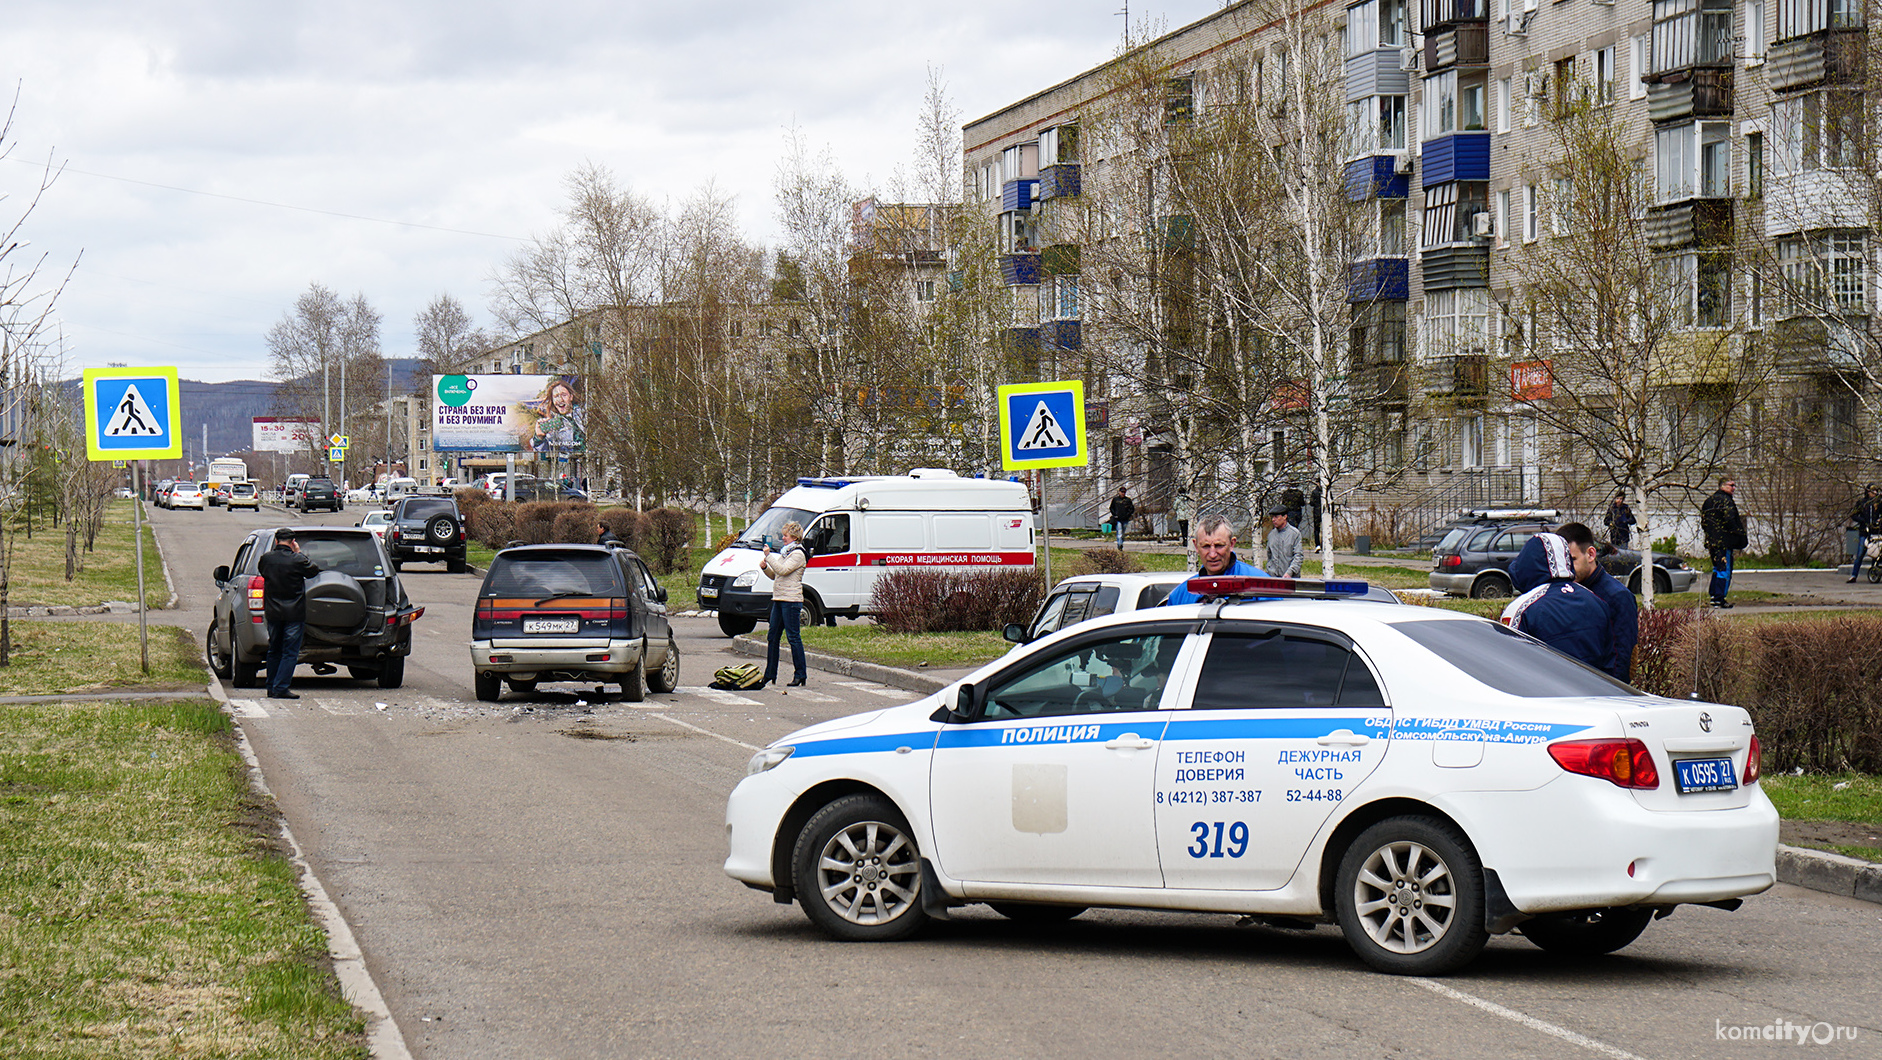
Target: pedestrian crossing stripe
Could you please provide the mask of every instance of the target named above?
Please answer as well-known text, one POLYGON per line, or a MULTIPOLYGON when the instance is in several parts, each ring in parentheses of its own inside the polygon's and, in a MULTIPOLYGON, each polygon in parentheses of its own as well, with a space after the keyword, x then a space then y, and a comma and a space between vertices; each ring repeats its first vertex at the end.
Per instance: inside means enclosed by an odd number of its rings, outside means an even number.
POLYGON ((145 459, 176 459, 182 455, 180 391, 176 367, 113 368, 83 370, 82 397, 88 459, 95 461, 145 459))

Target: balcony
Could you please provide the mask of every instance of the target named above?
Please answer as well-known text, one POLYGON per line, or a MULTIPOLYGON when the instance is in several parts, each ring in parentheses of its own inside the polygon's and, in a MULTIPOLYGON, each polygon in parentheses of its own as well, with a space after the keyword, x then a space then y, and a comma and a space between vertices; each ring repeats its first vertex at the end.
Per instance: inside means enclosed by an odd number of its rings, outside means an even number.
POLYGON ((1690 330, 1667 335, 1656 350, 1651 369, 1654 384, 1664 386, 1728 385, 1737 376, 1741 358, 1740 342, 1731 332, 1710 330, 1690 330))
POLYGON ((1081 166, 1074 163, 1061 163, 1041 168, 1037 192, 1038 197, 1042 200, 1077 197, 1081 192, 1081 166))
POLYGON ((1036 251, 1001 255, 999 259, 1003 283, 1007 286, 1034 285, 1040 283, 1040 255, 1036 251))
POLYGON ((1441 27, 1463 22, 1484 23, 1489 18, 1490 0, 1423 0, 1421 23, 1427 32, 1434 32, 1441 27))
POLYGON ((1354 400, 1362 404, 1387 405, 1403 405, 1408 401, 1407 368, 1403 363, 1382 363, 1368 366, 1355 371, 1351 377, 1350 389, 1354 400))
POLYGON ((1409 261, 1405 258, 1378 258, 1353 263, 1350 267, 1348 303, 1365 303, 1379 300, 1404 301, 1409 298, 1409 261))
POLYGON ((1349 200, 1356 202, 1371 198, 1407 198, 1409 191, 1410 176, 1397 171, 1400 156, 1388 155, 1374 155, 1350 161, 1345 168, 1345 189, 1349 200))
POLYGON ((1421 179, 1422 187, 1427 188, 1453 181, 1487 181, 1490 177, 1491 133, 1470 131, 1442 135, 1424 142, 1421 179))
POLYGON ((1003 184, 1001 212, 1012 212, 1029 210, 1036 196, 1037 187, 1040 182, 1037 178, 1010 180, 1003 184))
POLYGON ((1055 320, 1044 322, 1038 330, 1038 342, 1041 348, 1074 351, 1082 349, 1082 337, 1081 320, 1055 320))
POLYGON ((1733 200, 1726 198, 1704 198, 1687 200, 1650 209, 1646 219, 1645 228, 1648 241, 1655 249, 1670 249, 1688 246, 1726 246, 1733 241, 1733 200))
POLYGON ((1483 66, 1488 64, 1488 42, 1487 25, 1481 22, 1459 24, 1448 28, 1432 30, 1426 37, 1424 60, 1426 73, 1435 73, 1453 66, 1468 67, 1483 66))
POLYGON ((1651 84, 1648 89, 1648 115, 1651 121, 1664 122, 1696 117, 1730 116, 1733 112, 1734 86, 1733 69, 1729 68, 1694 68, 1684 78, 1651 84))
POLYGON ((1488 355, 1476 354, 1434 357, 1424 365, 1424 388, 1427 395, 1457 399, 1482 399, 1488 396, 1489 360, 1488 355))
POLYGON ((1853 316, 1845 318, 1800 317, 1774 322, 1769 329, 1766 340, 1777 364, 1785 369, 1821 375, 1836 375, 1866 372, 1866 352, 1876 340, 1865 331, 1872 325, 1866 316, 1853 316))
POLYGON ((1808 35, 1779 42, 1768 47, 1765 75, 1772 90, 1786 91, 1823 83, 1860 83, 1865 76, 1866 28, 1822 30, 1808 35))
POLYGON ((997 332, 997 344, 1001 353, 1018 361, 1029 373, 1036 373, 1040 348, 1039 330, 1035 328, 1007 328, 997 332))
POLYGON ((1040 267, 1045 274, 1058 275, 1077 275, 1080 270, 1080 246, 1076 244, 1058 244, 1045 247, 1040 252, 1040 267))
POLYGON ((1487 245, 1451 245, 1425 249, 1420 256, 1422 287, 1427 291, 1457 288, 1481 288, 1488 287, 1489 249, 1487 245))

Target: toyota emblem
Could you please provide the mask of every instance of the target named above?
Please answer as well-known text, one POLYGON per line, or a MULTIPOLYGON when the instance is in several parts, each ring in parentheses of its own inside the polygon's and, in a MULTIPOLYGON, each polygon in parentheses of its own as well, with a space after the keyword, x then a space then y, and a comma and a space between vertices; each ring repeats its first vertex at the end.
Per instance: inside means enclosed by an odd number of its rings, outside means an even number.
POLYGON ((1699 726, 1703 732, 1710 733, 1712 726, 1712 719, 1709 713, 1702 711, 1698 718, 1699 726))

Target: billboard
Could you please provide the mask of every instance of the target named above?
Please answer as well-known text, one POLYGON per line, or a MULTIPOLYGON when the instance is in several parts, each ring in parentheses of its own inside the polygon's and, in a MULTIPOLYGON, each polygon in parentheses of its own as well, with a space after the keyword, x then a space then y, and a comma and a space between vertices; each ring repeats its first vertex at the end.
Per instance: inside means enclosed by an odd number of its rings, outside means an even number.
POLYGON ((438 452, 509 452, 555 454, 580 453, 585 448, 585 407, 580 376, 565 375, 433 375, 432 446, 438 452))
POLYGON ((322 440, 321 424, 318 419, 289 417, 255 417, 252 421, 252 451, 260 452, 304 453, 312 451, 322 440))

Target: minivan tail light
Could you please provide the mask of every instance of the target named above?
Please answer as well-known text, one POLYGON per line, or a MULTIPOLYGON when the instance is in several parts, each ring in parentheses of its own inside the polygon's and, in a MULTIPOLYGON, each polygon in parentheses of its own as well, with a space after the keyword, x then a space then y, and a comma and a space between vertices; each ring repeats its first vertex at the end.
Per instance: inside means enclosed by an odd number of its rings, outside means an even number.
POLYGON ((1749 785, 1759 780, 1761 775, 1761 745, 1758 737, 1754 734, 1750 739, 1745 768, 1741 785, 1749 785))
POLYGON ((1547 747, 1551 756, 1565 771, 1606 780, 1620 787, 1651 790, 1659 787, 1659 775, 1651 754, 1645 743, 1637 739, 1597 739, 1559 742, 1547 747))

